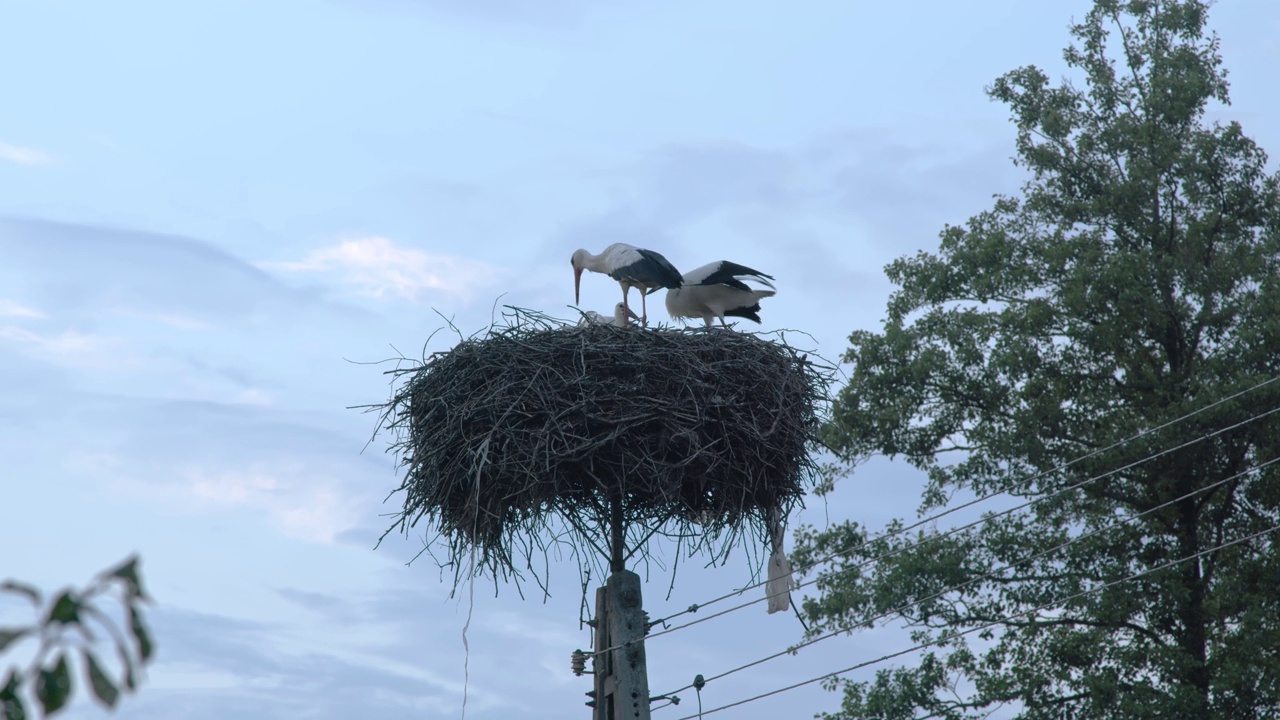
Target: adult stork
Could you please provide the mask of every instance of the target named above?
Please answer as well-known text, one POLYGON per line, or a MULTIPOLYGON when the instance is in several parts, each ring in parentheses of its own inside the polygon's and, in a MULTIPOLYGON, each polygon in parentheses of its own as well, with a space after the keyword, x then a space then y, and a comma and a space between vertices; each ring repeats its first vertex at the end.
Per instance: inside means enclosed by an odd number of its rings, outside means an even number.
POLYGON ((632 287, 640 288, 642 303, 641 325, 647 326, 647 306, 645 300, 645 291, 663 288, 679 288, 683 282, 680 273, 666 258, 656 252, 622 243, 614 243, 605 248, 601 254, 595 255, 584 249, 575 250, 571 258, 575 281, 575 304, 580 301, 580 279, 584 270, 606 274, 619 282, 623 293, 622 307, 629 313, 628 294, 632 287))
POLYGON ((719 318, 722 325, 727 327, 725 316, 739 317, 761 323, 759 300, 775 295, 772 276, 733 262, 723 260, 710 263, 686 273, 681 287, 667 290, 666 303, 669 314, 674 318, 703 318, 708 327, 712 326, 714 318, 719 318), (769 290, 752 289, 744 280, 749 280, 768 286, 769 290))
POLYGON ((595 311, 587 311, 577 325, 581 326, 599 324, 604 325, 612 325, 618 327, 630 327, 630 319, 639 320, 640 318, 627 308, 621 302, 614 305, 614 316, 604 315, 595 311))

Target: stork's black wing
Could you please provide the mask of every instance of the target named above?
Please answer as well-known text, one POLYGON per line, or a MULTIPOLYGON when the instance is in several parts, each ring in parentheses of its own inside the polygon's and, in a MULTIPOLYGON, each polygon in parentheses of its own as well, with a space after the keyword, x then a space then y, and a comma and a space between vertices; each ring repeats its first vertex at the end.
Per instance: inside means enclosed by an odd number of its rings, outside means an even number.
POLYGON ((742 265, 729 261, 721 261, 707 266, 710 271, 701 277, 690 279, 701 285, 709 285, 722 284, 739 289, 748 291, 752 289, 739 278, 744 277, 754 279, 772 288, 772 276, 742 265))
POLYGON ((671 288, 678 288, 684 283, 679 271, 665 257, 658 253, 650 250, 638 248, 635 250, 642 258, 636 262, 619 268, 609 275, 615 279, 647 284, 656 282, 660 287, 671 288))

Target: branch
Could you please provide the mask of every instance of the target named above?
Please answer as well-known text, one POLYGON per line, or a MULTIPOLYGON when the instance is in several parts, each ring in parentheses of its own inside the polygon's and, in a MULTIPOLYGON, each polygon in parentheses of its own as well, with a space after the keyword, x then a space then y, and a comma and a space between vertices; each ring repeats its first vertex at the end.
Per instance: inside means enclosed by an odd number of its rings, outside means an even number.
POLYGON ((1080 618, 1063 618, 1020 620, 1003 619, 1003 616, 993 617, 971 614, 965 621, 977 624, 998 622, 1009 627, 1024 628, 1050 626, 1073 626, 1077 625, 1111 630, 1128 629, 1148 639, 1162 647, 1167 647, 1166 641, 1156 632, 1137 624, 1127 621, 1121 621, 1108 623, 1080 618))

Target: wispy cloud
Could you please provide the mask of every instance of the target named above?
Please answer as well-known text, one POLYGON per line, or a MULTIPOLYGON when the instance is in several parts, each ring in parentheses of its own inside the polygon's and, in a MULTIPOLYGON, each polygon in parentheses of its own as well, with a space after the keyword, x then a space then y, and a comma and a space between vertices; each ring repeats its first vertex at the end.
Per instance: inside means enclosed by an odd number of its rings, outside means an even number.
POLYGON ((118 340, 102 336, 69 329, 54 333, 38 333, 25 328, 9 325, 0 325, 0 343, 12 343, 22 350, 49 357, 65 365, 87 367, 113 365, 120 360, 119 355, 107 352, 119 345, 118 340))
MULTIPOLYGON (((152 670, 146 691, 131 699, 129 716, 147 720, 179 716, 200 720, 234 716, 269 718, 318 717, 378 717, 382 718, 443 717, 457 714, 462 694, 461 669, 453 665, 454 654, 413 646, 411 653, 368 640, 369 630, 382 631, 384 626, 394 628, 395 637, 407 636, 422 644, 440 624, 433 614, 421 612, 421 593, 410 615, 386 616, 354 626, 362 632, 354 641, 344 637, 342 630, 353 627, 351 617, 321 633, 301 612, 285 622, 267 622, 164 605, 149 613, 157 637, 164 638, 163 652, 152 670)), ((468 709, 481 717, 528 717, 504 697, 501 684, 491 690, 473 681, 468 709)))
MULTIPOLYGON (((157 483, 114 473, 106 485, 113 494, 129 496, 197 512, 247 511, 264 518, 283 536, 312 543, 329 544, 358 519, 358 503, 334 482, 318 481, 312 476, 301 478, 299 472, 273 463, 252 463, 239 468, 213 469, 188 465, 169 465, 174 481, 157 483)), ((73 467, 88 468, 102 461, 97 456, 76 455, 69 460, 73 467)))
POLYGON ((498 267, 460 256, 431 254, 417 249, 402 247, 385 237, 372 236, 344 241, 336 245, 311 251, 302 261, 262 262, 257 265, 263 269, 300 273, 326 273, 335 275, 341 283, 355 287, 360 293, 377 297, 396 296, 415 302, 424 291, 434 291, 468 299, 477 289, 492 284, 503 273, 498 267))
POLYGON ((189 468, 185 474, 185 492, 200 504, 216 507, 239 506, 264 512, 284 535, 307 541, 328 543, 333 541, 334 536, 355 522, 356 512, 348 498, 335 486, 310 478, 304 483, 296 471, 255 463, 248 468, 212 471, 201 468, 189 468))
POLYGON ((51 156, 35 148, 18 146, 0 141, 0 159, 28 166, 40 166, 52 164, 54 160, 51 156))
POLYGON ((29 307, 0 297, 0 317, 14 317, 34 319, 43 319, 47 317, 44 313, 29 307))
POLYGON ((142 315, 186 329, 197 329, 197 325, 268 316, 296 318, 299 308, 315 307, 316 295, 288 288, 276 278, 220 247, 199 239, 128 229, 0 215, 0 271, 11 270, 22 293, 19 297, 51 315, 63 319, 102 319, 105 314, 142 315))

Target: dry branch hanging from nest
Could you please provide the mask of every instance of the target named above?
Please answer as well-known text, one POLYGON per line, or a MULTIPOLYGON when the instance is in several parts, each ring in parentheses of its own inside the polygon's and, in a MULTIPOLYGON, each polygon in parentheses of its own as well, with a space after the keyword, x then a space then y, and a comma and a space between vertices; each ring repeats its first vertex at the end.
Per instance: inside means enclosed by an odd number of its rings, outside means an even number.
POLYGON ((621 519, 632 553, 641 552, 652 535, 676 536, 718 560, 747 535, 769 544, 769 513, 788 514, 817 476, 811 455, 832 372, 785 343, 725 329, 672 330, 570 325, 526 310, 512 309, 504 323, 413 366, 389 371, 398 378, 391 400, 382 406, 382 427, 395 431, 392 448, 402 460, 404 504, 390 529, 407 531, 425 518, 449 549, 448 565, 461 572, 473 551, 477 569, 505 576, 533 567, 534 552, 566 540, 577 550, 593 549, 608 558, 611 528, 621 519))

